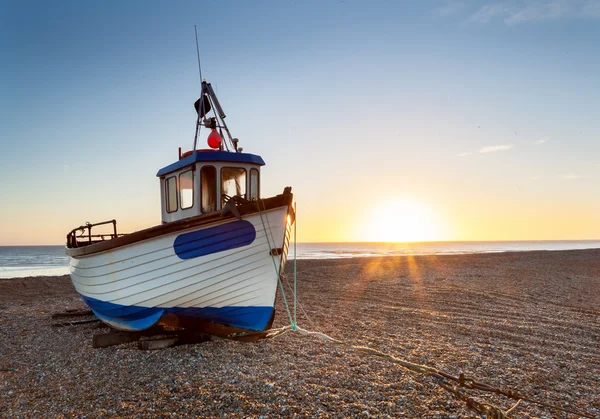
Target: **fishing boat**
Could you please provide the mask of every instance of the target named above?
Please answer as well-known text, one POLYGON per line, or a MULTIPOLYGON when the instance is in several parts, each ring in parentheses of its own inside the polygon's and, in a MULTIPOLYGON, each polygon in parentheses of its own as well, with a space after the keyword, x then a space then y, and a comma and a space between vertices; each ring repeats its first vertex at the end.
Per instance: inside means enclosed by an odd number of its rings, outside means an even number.
POLYGON ((197 330, 220 336, 264 331, 271 327, 274 317, 278 283, 286 261, 291 228, 295 219, 295 209, 291 187, 286 187, 281 194, 265 198, 261 197, 260 182, 261 168, 266 162, 258 155, 243 152, 238 140, 232 137, 225 121, 226 117, 210 83, 203 80, 201 94, 195 106, 197 112, 196 131, 192 151, 182 152, 180 147, 177 161, 158 170, 160 185, 162 223, 130 234, 118 233, 116 220, 84 224, 67 233, 66 253, 70 258, 70 275, 75 289, 100 320, 119 330, 138 331, 158 325, 197 330), (208 129, 208 149, 197 149, 197 142, 201 128, 208 129))

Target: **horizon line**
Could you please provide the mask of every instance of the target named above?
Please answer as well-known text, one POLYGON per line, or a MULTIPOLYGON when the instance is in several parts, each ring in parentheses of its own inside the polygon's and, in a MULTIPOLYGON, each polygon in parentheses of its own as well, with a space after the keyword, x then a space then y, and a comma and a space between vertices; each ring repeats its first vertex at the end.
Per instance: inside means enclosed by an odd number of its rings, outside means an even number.
MULTIPOLYGON (((532 242, 600 242, 600 238, 594 239, 513 239, 491 240, 434 240, 412 241, 309 241, 295 242, 298 244, 424 244, 447 243, 489 243, 532 242)), ((64 244, 0 244, 0 247, 50 247, 65 246, 64 244)))

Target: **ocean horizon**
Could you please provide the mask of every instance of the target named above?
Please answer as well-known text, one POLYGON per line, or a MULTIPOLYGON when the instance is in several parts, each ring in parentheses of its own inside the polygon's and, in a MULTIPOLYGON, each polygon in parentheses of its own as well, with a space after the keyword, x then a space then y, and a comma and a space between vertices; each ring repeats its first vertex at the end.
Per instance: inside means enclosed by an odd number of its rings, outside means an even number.
MULTIPOLYGON (((536 251, 550 251, 595 249, 600 248, 600 240, 537 240, 533 241, 451 241, 396 243, 386 242, 317 242, 297 243, 295 252, 293 242, 290 246, 288 260, 292 260, 295 254, 298 260, 313 259, 318 260, 363 257, 373 257, 421 255, 448 255, 536 251)), ((21 245, 19 246, 0 246, 0 278, 20 278, 34 276, 56 276, 69 274, 69 260, 62 245, 21 245)))

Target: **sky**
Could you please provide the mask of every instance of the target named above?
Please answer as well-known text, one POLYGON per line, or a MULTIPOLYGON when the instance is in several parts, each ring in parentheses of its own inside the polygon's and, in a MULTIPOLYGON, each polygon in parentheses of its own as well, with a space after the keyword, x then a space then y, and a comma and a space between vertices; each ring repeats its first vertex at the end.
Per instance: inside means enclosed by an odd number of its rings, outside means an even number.
POLYGON ((531 240, 600 239, 600 0, 401 1, 177 1, 82 1, 40 2, 2 0, 0 18, 0 200, 0 245, 63 244, 66 233, 80 224, 116 218, 121 232, 134 231, 160 223, 160 202, 157 170, 177 160, 177 148, 192 148, 196 115, 193 106, 200 88, 193 26, 198 27, 203 78, 212 83, 225 110, 230 129, 245 151, 261 155, 266 162, 261 180, 263 198, 292 185, 298 205, 298 241, 531 240))

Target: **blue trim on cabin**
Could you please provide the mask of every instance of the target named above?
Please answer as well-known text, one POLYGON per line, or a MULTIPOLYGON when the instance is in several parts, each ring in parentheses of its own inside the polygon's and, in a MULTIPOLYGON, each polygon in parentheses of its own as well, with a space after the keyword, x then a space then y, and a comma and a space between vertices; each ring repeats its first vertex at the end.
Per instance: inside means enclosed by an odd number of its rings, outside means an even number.
POLYGON ((83 300, 101 320, 129 330, 144 330, 156 324, 164 313, 172 313, 182 318, 200 319, 250 330, 260 331, 265 330, 275 308, 267 306, 231 306, 219 308, 215 307, 192 308, 174 307, 170 308, 156 307, 127 306, 103 301, 80 294, 83 300))
POLYGON ((173 247, 176 255, 182 260, 195 258, 207 255, 250 245, 256 238, 256 231, 253 224, 244 220, 238 220, 228 223, 188 233, 181 234, 175 239, 173 247))
POLYGON ((228 162, 253 164, 261 166, 266 165, 262 157, 253 154, 221 151, 204 151, 202 152, 196 152, 182 159, 163 168, 158 171, 157 176, 158 177, 162 176, 194 163, 199 162, 228 162))

